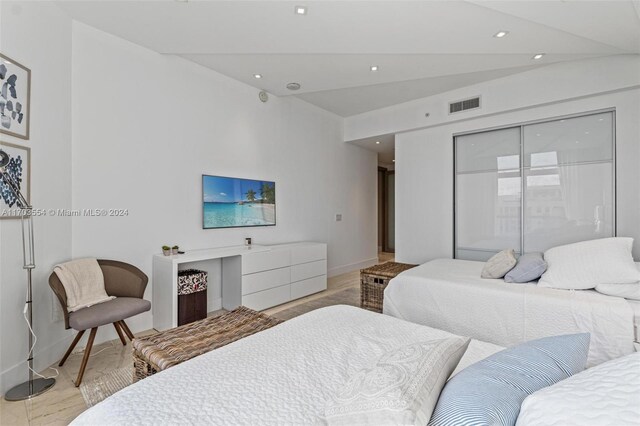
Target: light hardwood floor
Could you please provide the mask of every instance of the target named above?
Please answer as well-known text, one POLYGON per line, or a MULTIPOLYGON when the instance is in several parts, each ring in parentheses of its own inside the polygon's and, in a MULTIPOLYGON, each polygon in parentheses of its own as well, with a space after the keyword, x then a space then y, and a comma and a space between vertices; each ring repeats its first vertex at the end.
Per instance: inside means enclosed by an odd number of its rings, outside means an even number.
MULTIPOLYGON (((63 367, 58 367, 59 373, 55 387, 48 392, 29 401, 7 402, 3 398, 0 402, 0 425, 66 425, 87 408, 79 389, 74 386, 74 381, 79 368, 83 353, 78 352, 71 355, 63 367)), ((112 370, 125 367, 132 364, 131 345, 123 346, 119 340, 115 340, 94 346, 83 380, 84 384, 112 370)), ((359 270, 344 274, 328 279, 328 287, 326 291, 266 310, 266 314, 274 314, 325 297, 331 296, 346 289, 359 286, 359 270)), ((390 253, 380 253, 378 261, 383 262, 393 260, 394 255, 390 253)), ((51 369, 40 373, 46 376, 54 373, 51 369)), ((136 335, 145 335, 154 333, 153 329, 136 335)))

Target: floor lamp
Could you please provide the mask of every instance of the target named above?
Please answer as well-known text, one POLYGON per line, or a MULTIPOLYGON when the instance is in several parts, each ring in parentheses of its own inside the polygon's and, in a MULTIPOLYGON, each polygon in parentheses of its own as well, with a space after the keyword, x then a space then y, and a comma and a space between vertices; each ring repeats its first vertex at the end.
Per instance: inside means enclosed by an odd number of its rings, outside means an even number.
POLYGON ((10 389, 5 395, 6 401, 21 401, 42 394, 53 387, 55 383, 55 378, 40 378, 34 379, 33 360, 33 346, 32 311, 32 272, 35 267, 33 223, 32 207, 21 192, 18 184, 11 174, 7 167, 10 163, 11 159, 7 153, 0 149, 0 182, 4 182, 15 199, 16 206, 20 209, 22 232, 23 267, 27 272, 27 294, 25 308, 25 315, 27 319, 29 331, 29 351, 28 356, 29 380, 10 389))

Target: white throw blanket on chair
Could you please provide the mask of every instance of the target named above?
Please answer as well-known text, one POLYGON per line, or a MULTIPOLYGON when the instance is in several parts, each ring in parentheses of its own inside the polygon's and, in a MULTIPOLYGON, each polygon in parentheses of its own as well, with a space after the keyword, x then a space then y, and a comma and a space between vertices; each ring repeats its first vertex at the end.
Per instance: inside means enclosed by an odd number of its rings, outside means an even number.
POLYGON ((108 296, 105 290, 104 277, 100 266, 95 258, 86 258, 71 261, 54 266, 54 271, 60 280, 65 290, 67 297, 67 307, 69 312, 73 312, 93 305, 111 300, 116 296, 108 296))

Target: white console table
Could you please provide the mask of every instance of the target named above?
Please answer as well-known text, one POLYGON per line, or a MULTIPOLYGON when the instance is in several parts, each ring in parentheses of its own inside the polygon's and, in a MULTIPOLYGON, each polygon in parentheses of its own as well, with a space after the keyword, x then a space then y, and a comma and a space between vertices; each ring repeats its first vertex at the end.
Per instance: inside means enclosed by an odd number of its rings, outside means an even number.
POLYGON ((311 242, 292 243, 266 246, 262 245, 225 247, 190 251, 181 255, 165 256, 161 254, 153 256, 153 327, 160 331, 177 326, 177 272, 199 262, 221 259, 222 265, 222 305, 224 309, 230 310, 242 305, 258 311, 325 290, 327 286, 327 261, 326 244, 311 242))

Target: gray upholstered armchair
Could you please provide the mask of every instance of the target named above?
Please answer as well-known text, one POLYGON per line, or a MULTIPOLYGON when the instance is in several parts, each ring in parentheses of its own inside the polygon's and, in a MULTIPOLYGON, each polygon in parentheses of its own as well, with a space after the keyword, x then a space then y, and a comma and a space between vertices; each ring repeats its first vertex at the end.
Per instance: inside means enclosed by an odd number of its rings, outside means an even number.
POLYGON ((134 266, 123 262, 99 259, 98 263, 103 272, 106 294, 117 297, 112 300, 75 311, 70 313, 67 309, 67 297, 64 287, 55 272, 50 275, 49 284, 59 301, 62 307, 66 329, 72 328, 79 331, 58 365, 63 365, 87 329, 91 330, 78 376, 75 383, 76 387, 80 385, 90 354, 98 327, 108 324, 113 324, 123 345, 126 345, 125 335, 132 341, 134 336, 124 320, 136 315, 150 310, 151 306, 150 302, 143 299, 144 292, 148 282, 148 277, 141 270, 134 266))

